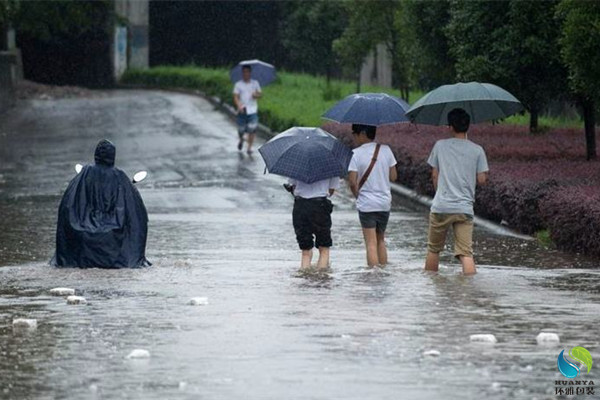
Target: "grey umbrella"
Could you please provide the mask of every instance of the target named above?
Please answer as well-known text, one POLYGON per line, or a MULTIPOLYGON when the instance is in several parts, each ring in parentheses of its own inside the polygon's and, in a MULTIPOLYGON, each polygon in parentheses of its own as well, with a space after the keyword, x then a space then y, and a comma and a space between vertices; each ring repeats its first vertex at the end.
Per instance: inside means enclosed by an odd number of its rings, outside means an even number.
POLYGON ((504 118, 519 112, 524 109, 520 101, 507 91, 493 84, 473 82, 441 86, 429 92, 412 105, 406 114, 414 123, 434 125, 447 125, 447 115, 453 108, 462 108, 470 115, 472 123, 477 123, 504 118))

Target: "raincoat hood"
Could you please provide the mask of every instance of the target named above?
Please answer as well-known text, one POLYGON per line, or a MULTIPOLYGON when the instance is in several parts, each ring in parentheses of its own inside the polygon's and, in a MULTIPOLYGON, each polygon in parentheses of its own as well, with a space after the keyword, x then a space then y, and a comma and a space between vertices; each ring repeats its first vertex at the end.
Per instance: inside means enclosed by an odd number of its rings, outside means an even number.
POLYGON ((114 166, 116 153, 116 148, 113 143, 108 140, 104 139, 98 143, 96 148, 94 157, 96 165, 97 164, 103 165, 111 167, 114 166))

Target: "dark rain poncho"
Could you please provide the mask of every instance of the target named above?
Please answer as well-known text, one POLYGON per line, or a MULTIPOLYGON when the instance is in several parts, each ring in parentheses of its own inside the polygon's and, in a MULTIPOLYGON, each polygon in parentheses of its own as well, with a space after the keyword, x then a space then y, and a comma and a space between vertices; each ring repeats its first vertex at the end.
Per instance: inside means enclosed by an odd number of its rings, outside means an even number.
POLYGON ((145 256, 148 217, 143 201, 139 193, 125 173, 114 167, 116 148, 111 142, 104 140, 98 144, 95 154, 95 165, 87 165, 70 183, 64 194, 59 207, 56 240, 56 253, 51 263, 58 267, 67 267, 136 268, 150 265, 145 256))

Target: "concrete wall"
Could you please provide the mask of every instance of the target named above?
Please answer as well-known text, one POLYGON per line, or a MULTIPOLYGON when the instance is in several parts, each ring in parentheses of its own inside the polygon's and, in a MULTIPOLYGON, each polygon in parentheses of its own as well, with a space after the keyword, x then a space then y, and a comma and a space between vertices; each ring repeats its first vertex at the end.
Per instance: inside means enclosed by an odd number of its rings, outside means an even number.
POLYGON ((0 114, 14 105, 15 99, 15 88, 18 77, 18 55, 16 52, 2 51, 0 53, 0 114))
MULTIPOLYGON (((116 0, 115 7, 117 14, 128 20, 127 31, 127 68, 147 68, 149 65, 149 0, 116 0)), ((115 72, 118 78, 122 72, 119 65, 120 61, 116 58, 121 57, 118 49, 119 27, 116 27, 115 38, 115 65, 116 65, 115 72)))
POLYGON ((379 44, 369 55, 366 59, 361 70, 360 77, 361 86, 369 85, 390 88, 392 87, 392 62, 386 47, 385 44, 379 44))

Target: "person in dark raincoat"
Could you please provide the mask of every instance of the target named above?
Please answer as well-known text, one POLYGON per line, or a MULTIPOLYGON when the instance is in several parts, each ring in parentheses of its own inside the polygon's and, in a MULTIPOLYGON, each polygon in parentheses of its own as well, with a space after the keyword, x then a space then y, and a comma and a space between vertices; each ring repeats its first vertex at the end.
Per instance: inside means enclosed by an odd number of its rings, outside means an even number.
POLYGON ((51 262, 55 267, 104 268, 136 268, 150 265, 145 256, 148 217, 142 198, 132 182, 123 171, 114 167, 116 148, 109 140, 103 140, 98 143, 95 153, 95 164, 85 166, 77 176, 71 181, 64 194, 59 207, 56 237, 56 252, 51 262))

